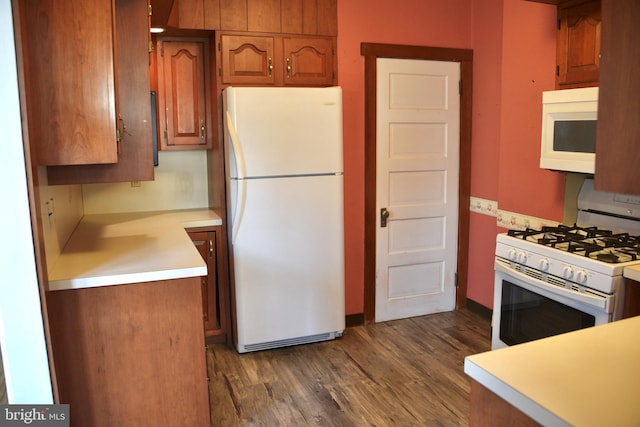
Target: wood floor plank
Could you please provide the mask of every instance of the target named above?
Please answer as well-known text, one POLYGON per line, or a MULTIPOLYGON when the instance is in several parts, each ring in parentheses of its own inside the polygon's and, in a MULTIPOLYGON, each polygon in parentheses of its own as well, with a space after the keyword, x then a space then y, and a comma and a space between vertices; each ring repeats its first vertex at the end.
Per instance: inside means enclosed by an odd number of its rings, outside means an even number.
POLYGON ((331 426, 468 426, 470 383, 463 371, 464 356, 490 350, 490 321, 466 310, 347 328, 342 338, 333 341, 243 354, 223 345, 210 345, 207 351, 212 426, 303 426, 308 425, 331 426))

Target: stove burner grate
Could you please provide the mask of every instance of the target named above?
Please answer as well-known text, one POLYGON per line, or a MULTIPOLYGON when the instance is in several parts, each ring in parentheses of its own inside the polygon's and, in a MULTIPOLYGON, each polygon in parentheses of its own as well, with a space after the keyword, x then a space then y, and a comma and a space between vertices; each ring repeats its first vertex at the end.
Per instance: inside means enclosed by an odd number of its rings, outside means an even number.
POLYGON ((608 263, 615 263, 638 260, 640 256, 640 236, 633 236, 626 233, 615 233, 610 230, 600 229, 596 227, 586 227, 559 225, 557 226, 543 226, 540 230, 529 228, 522 230, 509 230, 507 234, 512 237, 519 238, 563 251, 580 255, 608 263))

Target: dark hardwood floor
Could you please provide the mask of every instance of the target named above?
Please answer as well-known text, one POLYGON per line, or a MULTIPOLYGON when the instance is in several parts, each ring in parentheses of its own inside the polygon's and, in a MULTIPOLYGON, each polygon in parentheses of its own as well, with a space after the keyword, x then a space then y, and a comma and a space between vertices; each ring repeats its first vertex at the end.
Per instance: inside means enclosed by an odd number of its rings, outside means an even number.
POLYGON ((221 426, 464 426, 468 424, 470 383, 463 371, 464 356, 490 350, 490 321, 463 308, 462 310, 370 325, 346 328, 342 338, 333 341, 239 355, 234 349, 220 345, 208 346, 207 353, 212 425, 221 426))

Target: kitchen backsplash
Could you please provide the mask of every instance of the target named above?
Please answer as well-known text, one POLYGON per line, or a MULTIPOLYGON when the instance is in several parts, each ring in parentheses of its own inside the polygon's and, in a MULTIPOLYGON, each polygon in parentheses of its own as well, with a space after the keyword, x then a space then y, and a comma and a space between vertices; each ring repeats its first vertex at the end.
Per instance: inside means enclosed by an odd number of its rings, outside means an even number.
POLYGON ((554 226, 558 225, 558 221, 554 221, 545 219, 538 218, 518 213, 511 212, 499 209, 497 201, 488 200, 475 197, 470 197, 470 210, 473 212, 495 217, 497 225, 504 228, 512 229, 539 228, 543 226, 554 226))
POLYGON ((39 192, 42 216, 42 220, 47 268, 50 272, 64 246, 83 215, 82 190, 81 185, 63 185, 47 186, 46 166, 38 166, 39 192))
POLYGON ((159 152, 159 166, 155 168, 155 181, 144 181, 134 184, 129 182, 110 184, 91 184, 82 186, 85 214, 151 211, 185 209, 208 208, 207 152, 203 150, 190 150, 192 151, 159 152))

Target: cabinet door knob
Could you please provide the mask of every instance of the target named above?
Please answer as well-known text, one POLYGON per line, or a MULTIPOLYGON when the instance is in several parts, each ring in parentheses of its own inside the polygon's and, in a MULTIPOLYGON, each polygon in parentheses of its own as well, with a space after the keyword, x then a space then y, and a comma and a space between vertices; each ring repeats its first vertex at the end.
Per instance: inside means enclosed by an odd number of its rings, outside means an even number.
POLYGON ((268 74, 270 78, 272 75, 273 68, 272 59, 270 56, 268 59, 268 74))
POLYGON ((206 131, 205 122, 204 120, 200 120, 200 136, 201 140, 203 140, 205 139, 206 131))
POLYGON ((291 62, 290 58, 287 58, 286 61, 286 63, 287 77, 291 77, 291 71, 292 67, 291 66, 291 62))

